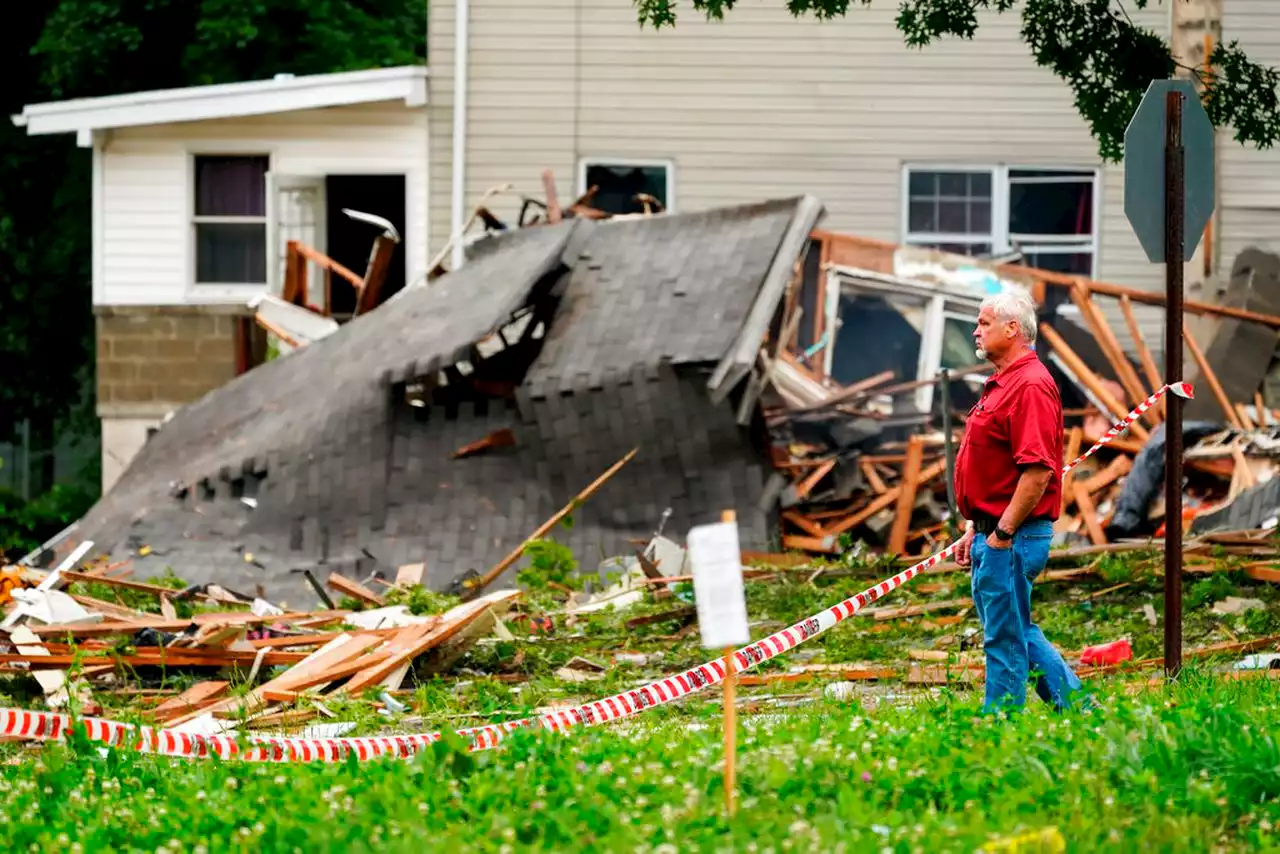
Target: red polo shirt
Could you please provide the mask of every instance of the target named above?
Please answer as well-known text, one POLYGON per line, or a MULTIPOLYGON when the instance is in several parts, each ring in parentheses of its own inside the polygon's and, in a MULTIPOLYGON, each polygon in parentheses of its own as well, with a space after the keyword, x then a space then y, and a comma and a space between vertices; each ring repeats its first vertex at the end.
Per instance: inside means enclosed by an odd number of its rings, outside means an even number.
POLYGON ((970 410, 956 461, 954 483, 958 508, 963 518, 972 519, 976 513, 999 517, 1011 501, 1023 467, 1036 463, 1048 466, 1053 473, 1048 486, 1030 515, 1058 519, 1061 503, 1063 452, 1063 417, 1059 390, 1047 369, 1031 349, 1003 370, 987 379, 979 402, 970 410))

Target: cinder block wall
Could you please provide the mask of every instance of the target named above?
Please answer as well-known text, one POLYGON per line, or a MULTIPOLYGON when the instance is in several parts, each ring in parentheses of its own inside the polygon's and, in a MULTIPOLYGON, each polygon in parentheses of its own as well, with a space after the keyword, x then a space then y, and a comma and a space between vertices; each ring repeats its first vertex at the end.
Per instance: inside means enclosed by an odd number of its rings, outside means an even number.
POLYGON ((100 405, 146 403, 179 405, 192 401, 233 378, 236 372, 236 318, 243 313, 238 307, 112 307, 97 309, 97 392, 100 405))
POLYGON ((247 311, 239 305, 222 306, 154 306, 100 307, 96 308, 96 366, 98 413, 103 425, 102 467, 104 492, 109 489, 141 447, 146 427, 158 424, 170 410, 196 400, 235 377, 237 369, 237 322, 247 311))

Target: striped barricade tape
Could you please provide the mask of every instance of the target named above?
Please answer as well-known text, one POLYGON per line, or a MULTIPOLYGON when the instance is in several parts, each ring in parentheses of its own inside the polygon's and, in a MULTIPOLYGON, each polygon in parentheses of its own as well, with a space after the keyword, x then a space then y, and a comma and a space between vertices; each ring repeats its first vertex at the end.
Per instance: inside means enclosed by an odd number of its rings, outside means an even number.
MULTIPOLYGON (((360 761, 389 756, 408 757, 442 738, 441 732, 379 737, 302 738, 253 735, 244 740, 237 737, 200 735, 95 718, 80 718, 80 723, 88 740, 158 755, 188 758, 219 757, 268 762, 313 761, 341 761, 354 754, 360 761)), ((676 700, 722 682, 726 675, 723 658, 718 658, 647 685, 571 709, 559 710, 537 717, 462 729, 456 734, 472 740, 472 751, 495 748, 506 734, 517 729, 538 726, 561 733, 578 726, 612 722, 676 700)), ((925 560, 837 604, 733 653, 734 673, 746 671, 820 635, 916 577, 953 556, 962 541, 957 541, 925 560)), ((66 714, 0 708, 0 735, 39 740, 64 739, 73 720, 66 714)), ((1064 474, 1118 436, 1169 391, 1188 400, 1194 396, 1190 383, 1180 382, 1162 387, 1132 410, 1089 449, 1063 468, 1064 474)))

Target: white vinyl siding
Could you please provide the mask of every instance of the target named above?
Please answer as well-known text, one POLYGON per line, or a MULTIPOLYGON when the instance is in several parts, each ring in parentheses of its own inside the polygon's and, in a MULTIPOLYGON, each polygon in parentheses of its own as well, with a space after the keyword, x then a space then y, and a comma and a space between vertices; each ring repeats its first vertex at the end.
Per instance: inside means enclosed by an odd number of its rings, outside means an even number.
MULTIPOLYGON (((1217 140, 1219 167, 1219 237, 1215 252, 1217 268, 1224 277, 1229 275, 1233 261, 1240 251, 1251 246, 1280 253, 1280 146, 1261 151, 1252 145, 1243 146, 1234 140, 1232 129, 1222 129, 1217 140)), ((1228 0, 1223 5, 1223 40, 1237 42, 1253 61, 1272 67, 1280 67, 1280 3, 1275 0, 1228 0)))
MULTIPOLYGON (((202 153, 269 155, 273 172, 292 175, 405 174, 406 183, 406 232, 403 236, 407 282, 424 275, 427 263, 426 226, 429 220, 427 110, 382 104, 312 110, 255 117, 112 130, 102 154, 102 287, 94 302, 104 305, 168 305, 201 302, 200 288, 193 288, 195 273, 192 233, 194 183, 193 156, 202 153)), ((377 233, 370 228, 370 245, 377 233)))
MULTIPOLYGON (((552 168, 562 201, 574 195, 581 158, 672 160, 680 212, 813 192, 828 208, 823 228, 886 240, 901 240, 903 166, 909 162, 1099 168, 1097 149, 1064 83, 1034 63, 1019 36, 1019 13, 981 14, 980 32, 972 42, 950 39, 921 50, 908 48, 894 24, 897 3, 851 4, 847 18, 824 22, 789 15, 784 0, 742 0, 719 22, 709 22, 685 3, 675 30, 639 29, 634 4, 613 0, 471 0, 465 209, 469 212, 488 188, 511 181, 515 192, 486 202, 497 215, 514 221, 522 194, 542 198, 541 172, 552 168)), ((1148 263, 1124 215, 1122 169, 1100 168, 1097 277, 1146 290, 1162 287, 1161 267, 1148 263)), ((435 140, 452 138, 454 3, 444 0, 429 6, 430 126, 435 140)), ((431 246, 437 251, 449 237, 450 211, 439 194, 432 213, 431 246)), ((1167 34, 1169 8, 1154 3, 1148 10, 1129 9, 1137 24, 1167 34)), ((432 186, 448 188, 452 172, 448 145, 433 146, 432 186)))

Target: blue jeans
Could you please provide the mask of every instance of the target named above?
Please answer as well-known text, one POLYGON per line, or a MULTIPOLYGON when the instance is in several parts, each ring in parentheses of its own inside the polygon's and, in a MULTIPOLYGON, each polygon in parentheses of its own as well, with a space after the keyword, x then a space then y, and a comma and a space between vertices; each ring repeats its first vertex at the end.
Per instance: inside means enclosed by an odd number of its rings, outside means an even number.
POLYGON ((987 545, 985 535, 975 533, 972 545, 972 589, 974 604, 983 627, 986 670, 984 711, 991 712, 1002 706, 1019 707, 1025 705, 1026 685, 1030 673, 1035 673, 1035 689, 1040 698, 1060 711, 1070 707, 1072 694, 1080 690, 1082 683, 1031 619, 1030 601, 1033 582, 1047 564, 1053 525, 1047 519, 1025 523, 1016 533, 1009 548, 997 549, 987 545))

